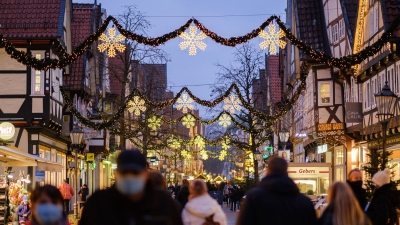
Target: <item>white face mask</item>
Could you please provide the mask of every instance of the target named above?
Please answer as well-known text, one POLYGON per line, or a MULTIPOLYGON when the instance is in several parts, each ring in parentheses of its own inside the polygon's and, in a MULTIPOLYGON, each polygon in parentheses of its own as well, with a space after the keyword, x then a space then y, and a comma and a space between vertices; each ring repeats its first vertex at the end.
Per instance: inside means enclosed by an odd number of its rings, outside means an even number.
POLYGON ((145 182, 143 178, 139 177, 127 176, 121 176, 116 182, 116 186, 117 190, 123 194, 128 196, 132 196, 137 194, 143 191, 145 186, 145 182))

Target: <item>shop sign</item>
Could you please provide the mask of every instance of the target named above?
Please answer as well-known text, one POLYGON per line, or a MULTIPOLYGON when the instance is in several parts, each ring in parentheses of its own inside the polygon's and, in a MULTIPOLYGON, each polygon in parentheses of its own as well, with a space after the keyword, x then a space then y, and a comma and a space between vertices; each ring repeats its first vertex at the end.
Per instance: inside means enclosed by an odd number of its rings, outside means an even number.
MULTIPOLYGON (((388 138, 386 139, 386 143, 387 145, 396 144, 400 143, 400 137, 391 137, 393 138, 388 138)), ((368 148, 377 147, 378 147, 379 144, 378 141, 375 141, 367 143, 368 148)))
POLYGON ((4 122, 0 124, 0 139, 5 141, 8 140, 12 139, 15 133, 15 127, 12 123, 6 122, 4 122))
POLYGON ((36 182, 45 182, 45 171, 42 171, 36 170, 35 174, 36 178, 36 182))
POLYGON ((93 162, 95 157, 94 158, 94 153, 87 153, 86 156, 86 161, 91 162, 93 162))
POLYGON ((309 176, 328 176, 329 174, 329 168, 327 167, 289 167, 288 170, 289 175, 292 176, 300 176, 304 177, 309 176))
POLYGON ((320 154, 327 152, 327 144, 323 144, 325 145, 318 146, 317 149, 317 153, 320 154))
POLYGON ((337 140, 343 139, 344 135, 344 123, 326 123, 322 124, 318 124, 317 129, 317 136, 320 137, 331 137, 337 140))
POLYGON ((362 107, 362 103, 350 102, 346 102, 345 105, 345 119, 346 123, 359 123, 363 122, 362 107))

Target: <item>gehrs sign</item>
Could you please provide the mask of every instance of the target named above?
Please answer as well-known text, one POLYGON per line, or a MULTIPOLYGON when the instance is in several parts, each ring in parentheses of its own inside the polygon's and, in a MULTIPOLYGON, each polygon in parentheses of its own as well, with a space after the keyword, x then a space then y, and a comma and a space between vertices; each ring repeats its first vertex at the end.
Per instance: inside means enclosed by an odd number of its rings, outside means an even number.
POLYGON ((315 170, 311 170, 310 168, 310 170, 306 169, 299 169, 299 173, 316 173, 316 171, 315 170))
POLYGON ((15 133, 15 129, 14 125, 8 122, 2 122, 4 123, 0 123, 0 140, 6 141, 12 139, 15 133))

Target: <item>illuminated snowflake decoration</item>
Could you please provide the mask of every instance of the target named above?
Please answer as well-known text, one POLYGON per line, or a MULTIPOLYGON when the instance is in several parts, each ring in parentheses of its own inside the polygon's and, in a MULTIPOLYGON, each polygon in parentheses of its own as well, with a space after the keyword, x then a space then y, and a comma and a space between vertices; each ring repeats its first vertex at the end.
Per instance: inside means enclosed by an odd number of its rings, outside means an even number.
POLYGON ((171 148, 175 149, 179 149, 181 146, 181 142, 180 144, 179 140, 175 139, 172 137, 168 140, 168 144, 171 148))
POLYGON ((224 142, 222 144, 222 149, 224 150, 228 150, 230 147, 229 143, 230 145, 230 141, 227 137, 224 142))
POLYGON ((161 125, 161 118, 156 116, 153 116, 149 118, 148 121, 148 127, 152 130, 154 131, 158 129, 161 125))
POLYGON ((285 33, 279 28, 279 32, 276 32, 276 27, 273 23, 268 26, 268 32, 267 32, 263 30, 259 33, 259 36, 265 40, 259 44, 260 48, 264 51, 267 47, 269 52, 269 53, 273 55, 277 54, 278 50, 278 46, 281 48, 285 48, 286 44, 287 43, 283 40, 280 39, 285 36, 285 33))
POLYGON ((191 110, 195 109, 194 108, 193 104, 192 106, 193 99, 191 98, 186 94, 182 94, 182 97, 177 100, 178 106, 177 104, 177 109, 179 110, 183 109, 182 110, 183 113, 187 113, 189 108, 189 110, 191 110))
POLYGON ((200 136, 196 136, 194 139, 194 145, 201 149, 205 147, 205 143, 204 139, 200 136))
POLYGON ((226 158, 227 154, 227 151, 226 150, 222 150, 220 153, 219 157, 218 157, 220 161, 222 161, 226 158))
POLYGON ((228 111, 232 114, 236 113, 235 112, 235 110, 241 110, 240 101, 233 93, 226 98, 224 100, 225 104, 226 103, 223 107, 224 110, 228 111))
POLYGON ((182 124, 187 128, 189 128, 195 125, 195 121, 196 121, 195 117, 194 117, 190 114, 186 114, 188 115, 184 116, 182 120, 183 120, 182 124))
POLYGON ((205 50, 207 46, 202 40, 204 40, 207 36, 202 32, 200 31, 197 35, 197 27, 195 26, 190 26, 189 29, 189 33, 185 32, 183 32, 180 36, 180 37, 185 40, 183 41, 179 44, 180 49, 183 50, 189 48, 189 55, 196 55, 197 53, 197 48, 198 48, 204 51, 205 50))
POLYGON ((182 150, 181 152, 181 156, 185 158, 186 159, 190 159, 191 158, 191 154, 186 150, 182 150))
POLYGON ((137 116, 139 116, 141 112, 141 111, 145 111, 146 109, 145 105, 145 101, 138 96, 134 96, 133 101, 131 100, 129 101, 127 106, 130 113, 134 113, 137 116))
POLYGON ((117 49, 119 52, 123 52, 126 48, 124 44, 119 43, 126 39, 125 38, 122 34, 118 34, 116 37, 116 28, 112 27, 108 29, 108 36, 103 33, 98 39, 104 42, 98 45, 98 49, 100 52, 104 52, 108 49, 107 55, 110 57, 115 57, 117 49))
POLYGON ((217 123, 225 128, 228 126, 230 126, 232 124, 231 117, 229 115, 225 114, 221 115, 219 119, 219 123, 217 123))
POLYGON ((203 160, 207 160, 208 159, 208 155, 206 150, 201 150, 200 153, 200 155, 203 160))

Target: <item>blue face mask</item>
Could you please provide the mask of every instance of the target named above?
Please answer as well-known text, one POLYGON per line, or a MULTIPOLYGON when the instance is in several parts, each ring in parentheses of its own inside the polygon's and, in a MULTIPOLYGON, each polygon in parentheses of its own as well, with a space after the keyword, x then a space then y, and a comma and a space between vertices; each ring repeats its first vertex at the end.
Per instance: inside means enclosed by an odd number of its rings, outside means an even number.
POLYGON ((51 224, 56 222, 62 219, 62 208, 61 206, 47 203, 45 204, 40 204, 36 205, 36 214, 38 222, 45 224, 51 224))
POLYGON ((121 176, 116 182, 116 187, 118 191, 125 195, 130 196, 140 193, 144 189, 145 185, 145 180, 139 177, 125 176, 121 176))

